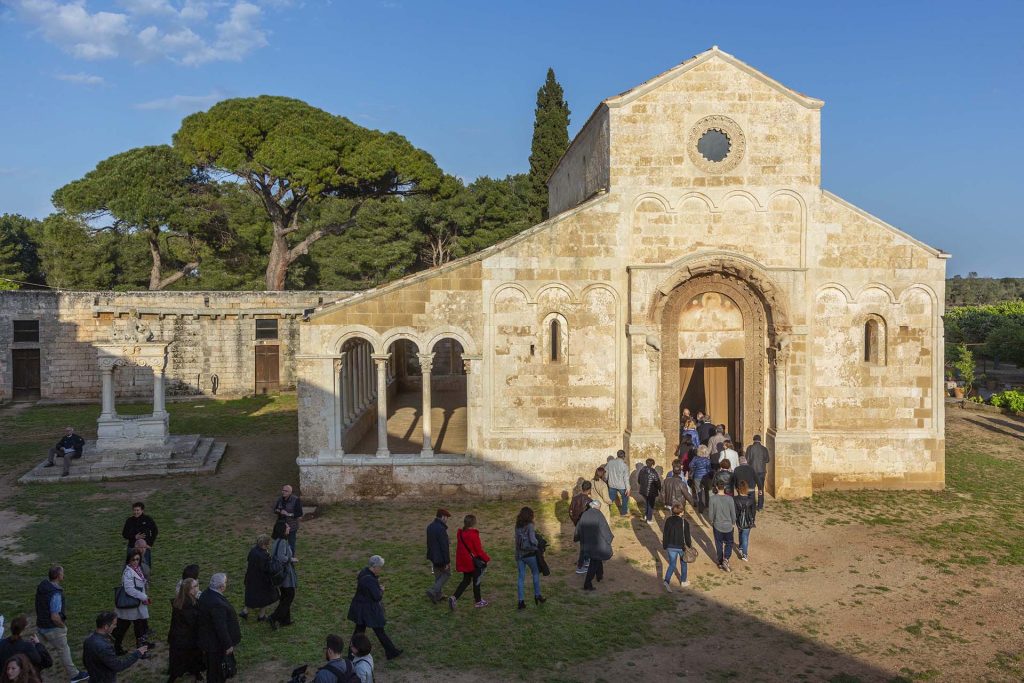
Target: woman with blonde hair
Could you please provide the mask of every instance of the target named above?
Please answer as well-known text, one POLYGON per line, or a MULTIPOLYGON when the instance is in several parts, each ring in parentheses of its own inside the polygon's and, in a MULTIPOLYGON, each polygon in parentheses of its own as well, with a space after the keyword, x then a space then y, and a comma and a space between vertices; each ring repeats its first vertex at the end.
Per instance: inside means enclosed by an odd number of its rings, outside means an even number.
POLYGON ((601 501, 603 510, 606 516, 610 518, 612 509, 612 503, 609 488, 607 482, 607 469, 603 466, 599 466, 596 470, 592 482, 591 497, 601 501))
POLYGON ((196 681, 201 680, 204 668, 204 657, 198 646, 198 627, 199 615, 198 602, 199 588, 198 581, 192 577, 181 580, 177 596, 171 601, 172 607, 171 621, 168 635, 169 655, 169 674, 168 683, 172 683, 178 678, 190 674, 196 681))

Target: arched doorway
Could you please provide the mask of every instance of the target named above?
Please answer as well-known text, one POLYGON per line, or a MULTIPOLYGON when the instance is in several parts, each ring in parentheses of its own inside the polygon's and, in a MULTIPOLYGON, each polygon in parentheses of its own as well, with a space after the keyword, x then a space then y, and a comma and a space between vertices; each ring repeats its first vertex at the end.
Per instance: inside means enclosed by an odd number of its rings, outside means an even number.
POLYGON ((463 358, 464 350, 462 344, 454 338, 443 338, 435 343, 432 350, 433 358, 431 373, 431 420, 433 432, 433 453, 462 454, 467 452, 468 425, 467 420, 467 379, 463 358))
POLYGON ((361 338, 351 338, 342 345, 342 359, 337 369, 339 375, 337 382, 339 397, 337 408, 340 412, 338 417, 341 428, 342 447, 345 452, 371 454, 377 452, 378 440, 376 431, 377 397, 376 373, 373 357, 373 348, 369 341, 361 338))

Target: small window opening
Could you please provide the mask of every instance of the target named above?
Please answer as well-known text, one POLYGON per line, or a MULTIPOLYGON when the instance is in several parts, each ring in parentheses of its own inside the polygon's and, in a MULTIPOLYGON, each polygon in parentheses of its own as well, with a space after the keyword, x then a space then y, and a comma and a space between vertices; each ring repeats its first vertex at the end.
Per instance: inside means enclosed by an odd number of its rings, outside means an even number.
POLYGON ((35 320, 13 320, 13 342, 17 343, 34 342, 39 342, 39 321, 35 320))
POLYGON ((552 362, 557 362, 560 360, 559 351, 561 342, 560 335, 560 326, 557 319, 553 319, 550 324, 551 359, 552 362))
POLYGON ((274 340, 278 339, 278 319, 256 319, 256 340, 274 340))
POLYGON ((864 362, 875 365, 883 365, 885 357, 883 348, 885 343, 884 336, 884 329, 881 322, 875 318, 870 318, 865 322, 864 329, 864 362))

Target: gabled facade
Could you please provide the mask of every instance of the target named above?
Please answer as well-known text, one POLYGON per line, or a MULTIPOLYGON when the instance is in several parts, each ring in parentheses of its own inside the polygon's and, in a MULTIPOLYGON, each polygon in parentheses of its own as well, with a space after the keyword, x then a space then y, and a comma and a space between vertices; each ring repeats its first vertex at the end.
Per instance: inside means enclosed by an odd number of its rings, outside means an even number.
POLYGON ((820 114, 823 103, 790 90, 715 47, 631 90, 601 102, 549 178, 551 219, 483 252, 316 310, 302 327, 299 361, 300 467, 304 494, 321 500, 423 494, 519 495, 569 487, 623 447, 633 462, 652 456, 666 467, 679 443, 680 409, 706 410, 744 447, 759 433, 773 453, 768 484, 776 497, 802 497, 821 487, 940 487, 945 483, 941 336, 946 256, 820 188, 820 114), (413 393, 421 403, 401 435, 406 453, 391 452, 386 415, 413 393), (438 440, 454 414, 466 435, 455 452, 435 453, 438 440), (439 414, 431 397, 445 386, 463 391, 463 406, 439 414), (446 374, 437 373, 439 349, 444 349, 446 374), (457 348, 463 367, 451 361, 457 348))

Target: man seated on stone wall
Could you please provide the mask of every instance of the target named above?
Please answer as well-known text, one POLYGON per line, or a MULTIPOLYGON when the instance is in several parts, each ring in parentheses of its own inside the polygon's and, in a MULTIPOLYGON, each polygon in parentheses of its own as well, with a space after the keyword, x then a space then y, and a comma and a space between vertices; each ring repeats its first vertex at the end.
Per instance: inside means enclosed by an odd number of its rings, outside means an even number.
POLYGON ((63 467, 62 476, 68 476, 70 468, 70 460, 73 458, 81 458, 85 442, 83 438, 76 434, 73 427, 67 426, 63 437, 53 448, 49 449, 47 462, 43 467, 51 467, 55 465, 55 457, 63 457, 63 467))

